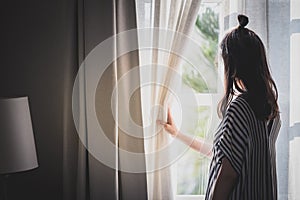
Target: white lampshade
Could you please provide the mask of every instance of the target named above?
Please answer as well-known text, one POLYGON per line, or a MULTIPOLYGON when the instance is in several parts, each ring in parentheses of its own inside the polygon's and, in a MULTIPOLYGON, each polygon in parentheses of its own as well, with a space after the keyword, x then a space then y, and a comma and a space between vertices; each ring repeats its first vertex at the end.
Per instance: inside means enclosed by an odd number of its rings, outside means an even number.
POLYGON ((32 125, 29 107, 28 98, 26 97, 17 97, 19 98, 0 99, 0 174, 5 174, 29 170, 38 167, 36 151, 32 125))

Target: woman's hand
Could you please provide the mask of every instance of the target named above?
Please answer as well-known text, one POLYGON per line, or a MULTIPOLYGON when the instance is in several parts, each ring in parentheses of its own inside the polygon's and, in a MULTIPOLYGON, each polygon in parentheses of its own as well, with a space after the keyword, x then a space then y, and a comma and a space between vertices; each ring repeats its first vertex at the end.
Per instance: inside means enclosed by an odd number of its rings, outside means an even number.
POLYGON ((168 111, 167 122, 164 122, 160 121, 160 124, 164 126, 165 130, 173 136, 176 137, 178 135, 178 131, 175 125, 172 117, 171 114, 170 108, 168 108, 168 111))
POLYGON ((163 125, 165 130, 174 137, 175 137, 189 146, 195 150, 208 157, 211 157, 212 155, 212 144, 207 143, 203 140, 202 139, 193 137, 190 135, 183 134, 182 132, 178 131, 174 123, 170 110, 170 108, 168 108, 168 112, 167 121, 168 122, 158 121, 161 125, 163 125))

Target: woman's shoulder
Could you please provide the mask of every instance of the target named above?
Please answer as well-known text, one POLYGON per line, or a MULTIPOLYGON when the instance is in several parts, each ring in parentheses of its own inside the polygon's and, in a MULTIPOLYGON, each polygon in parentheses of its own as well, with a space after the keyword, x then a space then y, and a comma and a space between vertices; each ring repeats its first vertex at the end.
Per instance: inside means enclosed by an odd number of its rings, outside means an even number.
POLYGON ((243 95, 238 95, 240 96, 237 96, 233 99, 228 108, 227 112, 237 114, 243 114, 250 115, 254 114, 247 100, 247 96, 243 95))

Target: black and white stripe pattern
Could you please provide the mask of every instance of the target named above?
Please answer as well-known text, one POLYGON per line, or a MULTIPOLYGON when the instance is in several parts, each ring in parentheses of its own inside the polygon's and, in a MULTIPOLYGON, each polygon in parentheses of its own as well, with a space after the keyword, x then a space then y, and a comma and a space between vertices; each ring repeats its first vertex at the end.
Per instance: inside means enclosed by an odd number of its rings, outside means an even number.
POLYGON ((273 120, 273 121, 268 128, 268 123, 257 119, 247 101, 241 97, 237 97, 230 105, 223 120, 217 130, 215 135, 213 151, 214 155, 210 167, 210 171, 209 180, 206 193, 206 200, 211 200, 216 182, 221 166, 221 161, 224 156, 229 160, 232 166, 239 175, 238 181, 230 197, 230 200, 277 200, 277 192, 275 144, 281 124, 279 116, 273 120))

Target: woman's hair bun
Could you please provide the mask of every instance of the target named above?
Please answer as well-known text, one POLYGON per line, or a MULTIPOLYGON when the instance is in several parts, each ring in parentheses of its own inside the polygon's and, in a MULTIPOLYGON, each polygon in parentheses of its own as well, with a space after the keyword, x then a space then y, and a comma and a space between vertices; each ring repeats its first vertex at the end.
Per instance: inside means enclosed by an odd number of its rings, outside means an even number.
POLYGON ((241 14, 239 15, 238 16, 239 26, 241 27, 245 27, 248 23, 249 21, 247 16, 241 14))

